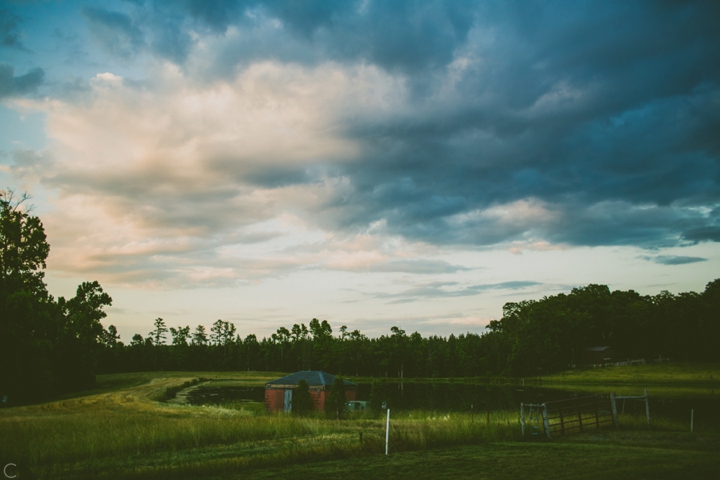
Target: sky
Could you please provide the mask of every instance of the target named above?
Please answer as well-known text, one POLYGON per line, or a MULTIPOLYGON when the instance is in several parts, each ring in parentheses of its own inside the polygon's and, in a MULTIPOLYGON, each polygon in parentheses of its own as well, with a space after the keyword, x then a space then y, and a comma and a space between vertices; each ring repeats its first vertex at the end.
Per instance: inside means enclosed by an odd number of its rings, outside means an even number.
POLYGON ((373 336, 388 334, 391 326, 426 335, 482 333, 489 320, 501 318, 504 303, 540 298, 594 283, 641 293, 700 291, 720 273, 720 2, 710 1, 440 1, 424 0, 294 1, 234 0, 18 1, 0 1, 0 188, 30 193, 33 213, 42 219, 51 248, 45 277, 51 294, 70 298, 80 282, 97 280, 114 299, 103 324, 116 326, 126 344, 135 332, 146 336, 159 316, 170 326, 208 326, 218 319, 234 322, 240 335, 265 335, 316 318, 373 336))

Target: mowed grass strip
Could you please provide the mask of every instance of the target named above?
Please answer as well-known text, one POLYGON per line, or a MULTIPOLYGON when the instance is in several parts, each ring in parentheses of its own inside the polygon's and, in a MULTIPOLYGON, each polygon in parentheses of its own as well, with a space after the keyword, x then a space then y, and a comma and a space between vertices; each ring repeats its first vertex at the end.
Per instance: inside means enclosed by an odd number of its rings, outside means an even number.
POLYGON ((482 445, 407 452, 361 458, 353 458, 287 467, 260 469, 210 478, 247 479, 320 478, 366 479, 371 478, 410 478, 414 479, 439 478, 500 479, 633 479, 717 479, 720 468, 720 456, 713 452, 631 446, 587 444, 514 442, 510 443, 487 443, 482 445))

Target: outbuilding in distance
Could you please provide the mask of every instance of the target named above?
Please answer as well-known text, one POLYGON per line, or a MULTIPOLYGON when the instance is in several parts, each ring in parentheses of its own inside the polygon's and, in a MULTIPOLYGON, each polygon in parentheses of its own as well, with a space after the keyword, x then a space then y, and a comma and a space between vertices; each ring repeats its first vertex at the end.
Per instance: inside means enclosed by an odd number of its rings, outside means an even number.
MULTIPOLYGON (((324 410, 326 399, 335 380, 335 376, 325 372, 319 371, 301 371, 267 382, 265 386, 265 405, 267 410, 271 412, 279 411, 292 412, 292 400, 293 390, 297 388, 300 380, 305 380, 309 386, 309 389, 315 410, 324 410)), ((344 379, 346 401, 355 401, 357 393, 357 384, 344 379)))
POLYGON ((596 347, 589 347, 584 349, 583 354, 583 363, 587 365, 602 365, 613 362, 615 357, 614 350, 609 346, 598 346, 596 347))

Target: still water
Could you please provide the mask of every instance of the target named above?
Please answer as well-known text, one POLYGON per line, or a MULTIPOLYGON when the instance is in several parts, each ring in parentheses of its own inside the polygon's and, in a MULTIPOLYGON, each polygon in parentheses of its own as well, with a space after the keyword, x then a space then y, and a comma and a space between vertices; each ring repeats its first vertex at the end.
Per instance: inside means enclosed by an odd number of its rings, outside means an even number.
MULTIPOLYGON (((450 412, 474 412, 478 414, 490 410, 519 410, 520 403, 540 403, 600 393, 609 393, 615 391, 616 387, 608 386, 605 390, 589 392, 581 390, 562 390, 533 386, 507 386, 454 383, 402 383, 379 382, 374 384, 362 383, 358 385, 357 399, 380 403, 384 401, 394 411, 423 410, 450 412)), ((695 424, 716 428, 720 428, 720 389, 716 395, 715 389, 674 389, 670 391, 654 387, 638 387, 625 388, 623 395, 642 395, 645 388, 649 390, 651 416, 661 416, 690 423, 690 410, 694 410, 695 424)), ((217 405, 230 401, 264 401, 264 387, 233 386, 231 382, 211 382, 188 391, 188 403, 195 405, 217 405)), ((644 401, 618 400, 618 409, 627 413, 645 414, 644 401)))

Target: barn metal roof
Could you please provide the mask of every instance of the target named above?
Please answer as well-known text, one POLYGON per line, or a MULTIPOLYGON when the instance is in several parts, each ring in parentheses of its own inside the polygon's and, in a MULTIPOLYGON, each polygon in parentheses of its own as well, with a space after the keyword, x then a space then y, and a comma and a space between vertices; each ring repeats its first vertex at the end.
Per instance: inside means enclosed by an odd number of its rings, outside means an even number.
MULTIPOLYGON (((306 381, 309 386, 331 386, 334 382, 335 376, 322 371, 301 371, 267 382, 266 385, 297 385, 301 379, 306 381)), ((347 380, 343 380, 346 386, 356 386, 356 384, 347 380)))
POLYGON ((597 347, 589 347, 584 349, 584 351, 589 352, 602 352, 607 349, 612 347, 606 346, 599 346, 597 347))

